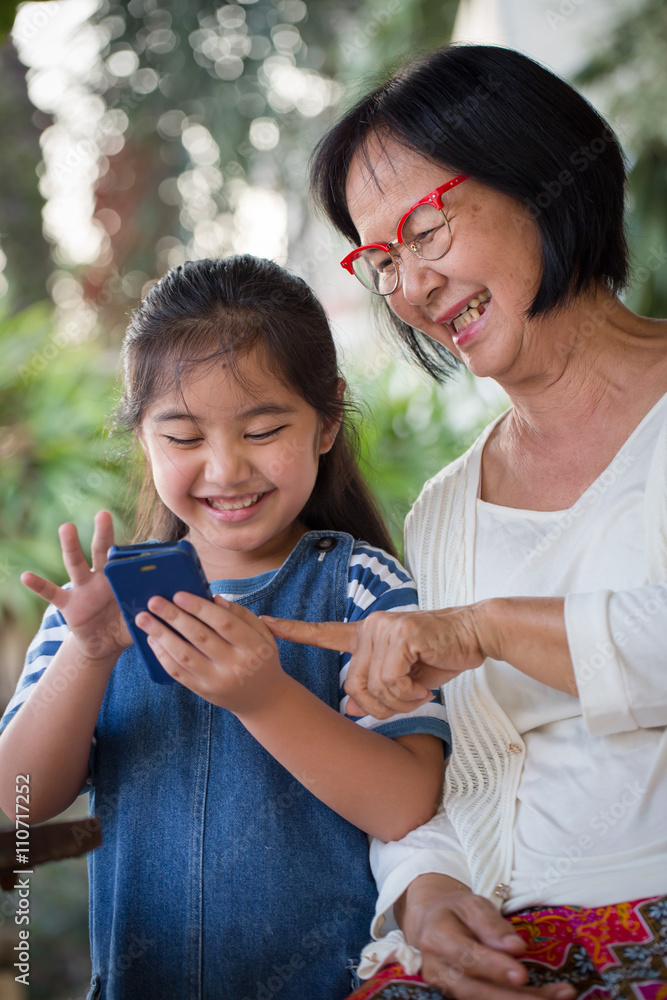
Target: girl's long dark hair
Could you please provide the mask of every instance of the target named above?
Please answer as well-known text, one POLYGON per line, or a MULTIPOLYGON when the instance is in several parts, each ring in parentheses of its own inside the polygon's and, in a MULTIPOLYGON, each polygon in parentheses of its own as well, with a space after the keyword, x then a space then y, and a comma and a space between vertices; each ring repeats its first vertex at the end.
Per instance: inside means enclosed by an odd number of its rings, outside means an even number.
MULTIPOLYGON (((313 491, 299 517, 308 529, 346 532, 395 554, 389 531, 358 467, 356 431, 349 419, 350 403, 340 396, 338 366, 334 342, 325 312, 307 284, 272 261, 245 255, 219 259, 190 261, 173 269, 152 287, 132 317, 122 346, 123 394, 115 415, 117 426, 138 432, 145 412, 159 396, 180 386, 189 373, 222 364, 241 379, 236 362, 253 350, 265 369, 314 407, 324 425, 342 421, 332 449, 320 456, 318 474, 313 491)), ((187 525, 163 504, 155 489, 150 470, 144 460, 142 483, 137 504, 135 539, 179 540, 187 533, 187 525)))

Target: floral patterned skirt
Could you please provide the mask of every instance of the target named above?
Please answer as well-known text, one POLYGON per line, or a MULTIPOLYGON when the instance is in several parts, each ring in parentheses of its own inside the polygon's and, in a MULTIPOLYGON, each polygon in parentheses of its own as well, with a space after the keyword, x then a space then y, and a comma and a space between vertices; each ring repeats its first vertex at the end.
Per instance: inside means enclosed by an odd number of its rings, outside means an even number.
MULTIPOLYGON (((577 1000, 667 1000, 667 896, 646 899, 595 908, 565 906, 527 909, 508 916, 516 931, 526 941, 527 949, 521 958, 529 973, 529 984, 539 986, 553 982, 568 982, 578 990, 577 1000)), ((383 969, 354 992, 347 1000, 441 1000, 445 995, 438 989, 427 985, 420 976, 406 975, 401 966, 395 964, 383 969)))

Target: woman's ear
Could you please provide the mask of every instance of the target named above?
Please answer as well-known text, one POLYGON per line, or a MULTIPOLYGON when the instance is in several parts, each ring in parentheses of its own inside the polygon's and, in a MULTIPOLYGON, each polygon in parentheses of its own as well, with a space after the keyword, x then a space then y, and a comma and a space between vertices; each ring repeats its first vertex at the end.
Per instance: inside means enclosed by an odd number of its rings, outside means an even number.
MULTIPOLYGON (((340 415, 332 420, 322 425, 319 442, 319 455, 327 453, 332 448, 341 425, 343 417, 342 408, 340 415)), ((342 378, 338 378, 337 395, 338 399, 342 405, 347 387, 345 380, 342 378)))

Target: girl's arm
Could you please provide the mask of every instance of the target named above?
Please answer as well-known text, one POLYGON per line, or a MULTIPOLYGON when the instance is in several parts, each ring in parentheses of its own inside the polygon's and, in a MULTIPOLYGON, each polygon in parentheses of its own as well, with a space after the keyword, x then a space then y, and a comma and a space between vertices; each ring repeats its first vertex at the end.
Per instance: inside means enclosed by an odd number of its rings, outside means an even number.
POLYGON ((30 775, 30 823, 39 823, 54 817, 68 808, 77 797, 88 775, 89 754, 94 730, 108 681, 117 658, 91 659, 82 654, 73 635, 69 634, 26 700, 0 737, 0 806, 10 819, 15 820, 15 781, 18 774, 30 775))
POLYGON ((166 672, 199 695, 233 712, 257 741, 312 793, 353 824, 384 841, 398 839, 433 816, 441 799, 444 764, 442 742, 433 736, 417 734, 393 740, 363 728, 336 712, 281 669, 276 643, 267 626, 247 609, 216 596, 214 603, 180 592, 171 602, 155 597, 149 603, 150 610, 173 626, 188 642, 148 613, 137 615, 137 622, 149 635, 151 644, 166 672))
POLYGON ((109 512, 102 512, 96 516, 92 548, 92 571, 84 557, 75 527, 70 524, 63 525, 59 531, 64 563, 73 585, 68 590, 30 573, 23 574, 22 581, 61 612, 70 631, 17 714, 10 722, 0 738, 0 805, 10 818, 15 818, 15 780, 17 774, 30 774, 30 822, 37 823, 53 817, 68 807, 79 793, 87 775, 91 742, 99 711, 113 666, 124 648, 132 643, 103 571, 109 546, 113 543, 113 525, 109 512))

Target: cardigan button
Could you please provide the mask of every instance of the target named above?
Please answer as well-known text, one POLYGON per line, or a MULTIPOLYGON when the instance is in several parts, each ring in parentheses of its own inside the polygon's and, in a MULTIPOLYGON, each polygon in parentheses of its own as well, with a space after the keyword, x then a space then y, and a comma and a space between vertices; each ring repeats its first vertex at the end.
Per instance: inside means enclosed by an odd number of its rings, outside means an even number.
POLYGON ((509 885, 503 883, 499 883, 496 887, 494 891, 494 895, 505 901, 510 898, 510 889, 509 885))
POLYGON ((322 537, 314 542, 314 548, 320 551, 326 552, 334 548, 337 544, 338 539, 330 537, 322 537))
POLYGON ((512 743, 505 747, 505 752, 510 755, 520 754, 522 752, 522 748, 516 744, 512 743))

